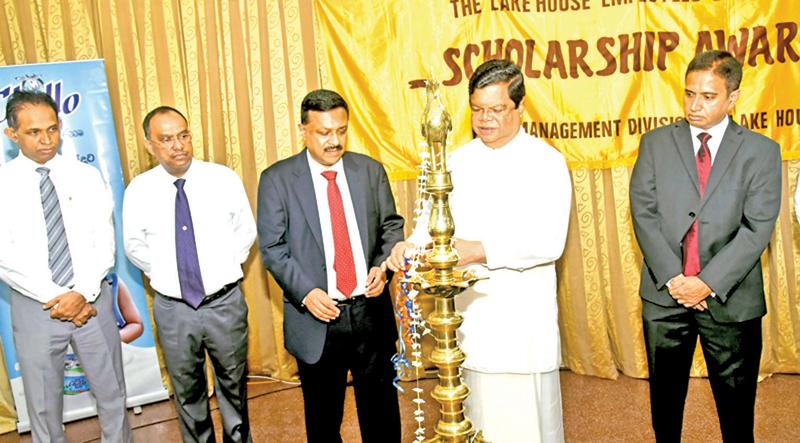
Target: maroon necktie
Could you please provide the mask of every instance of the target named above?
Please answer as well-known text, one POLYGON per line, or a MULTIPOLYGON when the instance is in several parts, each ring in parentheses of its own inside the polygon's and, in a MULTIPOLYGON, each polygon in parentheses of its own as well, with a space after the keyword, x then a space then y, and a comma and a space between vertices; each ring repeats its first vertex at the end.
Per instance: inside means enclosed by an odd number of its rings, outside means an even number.
POLYGON ((337 171, 322 171, 322 175, 328 180, 327 193, 331 222, 335 253, 334 260, 334 269, 336 273, 336 287, 347 297, 351 296, 356 286, 356 277, 355 266, 341 194, 336 181, 337 171))
MULTIPOLYGON (((689 230, 686 234, 683 241, 683 256, 684 260, 683 273, 686 276, 694 276, 700 273, 700 265, 698 241, 698 223, 696 218, 689 230)), ((701 199, 710 173, 711 165, 711 154, 707 143, 711 136, 710 134, 703 132, 698 135, 701 144, 696 157, 696 162, 699 184, 701 199)))

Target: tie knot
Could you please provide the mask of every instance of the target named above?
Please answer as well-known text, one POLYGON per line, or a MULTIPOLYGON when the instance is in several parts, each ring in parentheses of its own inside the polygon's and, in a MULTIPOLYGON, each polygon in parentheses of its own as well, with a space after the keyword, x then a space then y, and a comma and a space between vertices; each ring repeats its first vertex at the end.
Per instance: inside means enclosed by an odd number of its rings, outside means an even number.
POLYGON ((322 175, 329 181, 335 181, 337 174, 337 172, 332 170, 330 170, 322 172, 322 175))
POLYGON ((701 133, 697 135, 697 137, 700 140, 701 144, 707 144, 708 140, 712 137, 711 134, 704 132, 701 133))
POLYGON ((178 178, 180 179, 175 180, 174 184, 178 189, 182 190, 184 186, 186 180, 182 178, 178 178))
POLYGON ((36 173, 37 172, 44 177, 49 175, 50 169, 46 167, 37 167, 36 169, 36 173))

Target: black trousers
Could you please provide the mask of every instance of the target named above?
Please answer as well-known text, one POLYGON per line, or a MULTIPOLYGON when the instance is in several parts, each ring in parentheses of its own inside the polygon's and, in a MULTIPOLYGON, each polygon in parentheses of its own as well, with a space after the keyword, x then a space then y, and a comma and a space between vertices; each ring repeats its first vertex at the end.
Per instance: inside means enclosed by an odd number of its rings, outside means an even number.
POLYGON ((397 393, 392 382, 395 373, 390 359, 395 351, 395 343, 385 332, 387 318, 384 301, 379 298, 369 298, 358 296, 339 306, 341 312, 339 318, 329 324, 322 356, 318 362, 309 364, 298 361, 304 404, 306 430, 309 443, 323 443, 342 442, 340 434, 348 370, 352 373, 357 413, 363 443, 383 443, 400 442, 401 430, 397 393))
POLYGON ((717 409, 723 441, 728 442, 753 442, 754 414, 758 372, 762 347, 761 318, 735 323, 716 323, 707 310, 702 312, 691 309, 662 307, 644 300, 643 305, 644 332, 647 349, 652 420, 657 442, 680 442, 685 401, 688 388, 690 369, 698 335, 709 373, 709 378, 717 409))

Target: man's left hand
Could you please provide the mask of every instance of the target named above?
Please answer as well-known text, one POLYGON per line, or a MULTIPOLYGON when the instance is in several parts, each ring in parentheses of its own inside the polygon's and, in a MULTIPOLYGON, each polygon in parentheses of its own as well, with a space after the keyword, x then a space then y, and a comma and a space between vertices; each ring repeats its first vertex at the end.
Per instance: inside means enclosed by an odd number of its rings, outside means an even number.
POLYGON ((686 308, 690 308, 694 307, 706 299, 713 291, 706 283, 696 276, 680 276, 675 278, 671 282, 669 292, 673 299, 686 308))
POLYGON ((366 297, 375 297, 381 294, 387 282, 385 272, 382 267, 371 267, 369 272, 364 293, 366 297))
POLYGON ((54 298, 44 305, 43 304, 43 309, 50 310, 50 318, 66 321, 72 321, 74 317, 80 314, 87 302, 83 295, 74 291, 69 291, 54 298))
POLYGON ((81 311, 71 320, 73 324, 78 327, 81 327, 87 323, 91 317, 97 316, 97 312, 94 307, 90 303, 86 303, 81 311))

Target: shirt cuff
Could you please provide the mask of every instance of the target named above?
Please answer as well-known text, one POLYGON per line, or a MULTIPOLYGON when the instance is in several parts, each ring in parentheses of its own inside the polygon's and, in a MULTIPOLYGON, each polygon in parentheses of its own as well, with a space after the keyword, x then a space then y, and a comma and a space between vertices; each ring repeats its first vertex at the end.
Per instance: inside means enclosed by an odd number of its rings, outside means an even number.
POLYGON ((79 282, 74 285, 71 289, 65 288, 67 290, 71 290, 77 292, 83 296, 88 303, 93 303, 98 297, 100 293, 100 284, 91 285, 84 282, 79 282))

